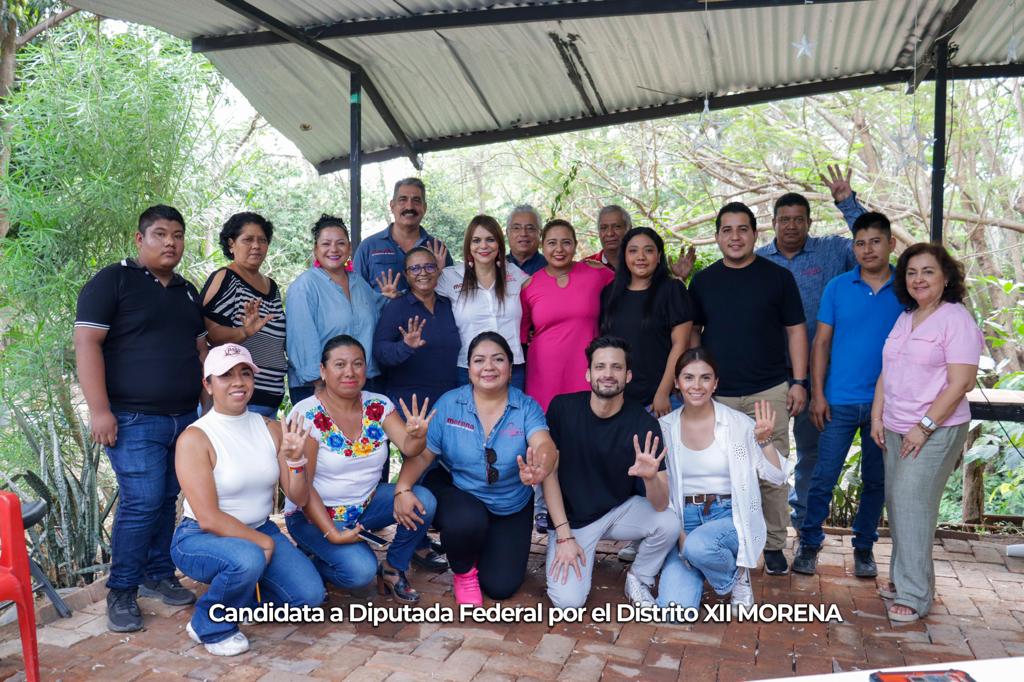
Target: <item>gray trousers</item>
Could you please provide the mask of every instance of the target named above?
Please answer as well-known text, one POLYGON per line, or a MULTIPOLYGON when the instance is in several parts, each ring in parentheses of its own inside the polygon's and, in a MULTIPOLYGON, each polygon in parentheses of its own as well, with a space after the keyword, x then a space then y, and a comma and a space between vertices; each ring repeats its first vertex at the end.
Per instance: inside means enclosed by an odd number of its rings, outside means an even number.
POLYGON ((900 458, 903 436, 886 428, 884 457, 885 475, 885 499, 892 539, 890 578, 896 588, 897 597, 895 603, 911 607, 922 617, 927 615, 933 600, 935 579, 932 552, 940 500, 946 484, 962 451, 970 424, 938 428, 927 440, 916 457, 900 458))
POLYGON ((570 567, 568 580, 565 584, 551 576, 550 569, 555 556, 556 538, 554 531, 549 531, 546 566, 547 580, 547 593, 553 605, 559 608, 576 608, 584 605, 590 592, 595 553, 598 542, 603 539, 618 540, 642 540, 635 560, 631 569, 635 576, 648 585, 653 585, 667 555, 677 544, 680 534, 679 516, 670 508, 660 512, 656 511, 646 498, 634 495, 625 502, 611 510, 595 522, 571 532, 586 555, 586 564, 581 567, 582 578, 577 578, 575 571, 570 567))

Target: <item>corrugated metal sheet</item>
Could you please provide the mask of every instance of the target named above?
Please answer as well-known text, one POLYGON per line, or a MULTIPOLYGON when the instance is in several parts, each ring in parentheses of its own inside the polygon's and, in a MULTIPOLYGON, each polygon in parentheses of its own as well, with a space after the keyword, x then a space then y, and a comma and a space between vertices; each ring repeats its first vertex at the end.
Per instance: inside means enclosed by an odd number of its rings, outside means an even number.
MULTIPOLYGON (((912 68, 916 57, 920 64, 958 0, 880 0, 807 4, 499 25, 330 39, 323 44, 361 64, 377 86, 403 131, 416 143, 671 104, 713 95, 733 94, 912 68)), ((208 56, 266 119, 296 144, 307 159, 314 163, 348 155, 348 73, 298 46, 281 44, 212 52, 208 56)), ((212 0, 75 0, 76 6, 108 16, 155 26, 181 38, 251 32, 259 27, 212 0)), ((328 0, 250 0, 262 10, 289 24, 302 27, 335 22, 501 7, 473 1, 356 0, 335 3, 328 0)), ((1015 25, 1019 40, 1024 31, 1024 1, 979 0, 964 22, 953 30, 954 66, 1004 64, 1015 25)), ((364 152, 395 149, 397 141, 378 113, 363 100, 364 152)))

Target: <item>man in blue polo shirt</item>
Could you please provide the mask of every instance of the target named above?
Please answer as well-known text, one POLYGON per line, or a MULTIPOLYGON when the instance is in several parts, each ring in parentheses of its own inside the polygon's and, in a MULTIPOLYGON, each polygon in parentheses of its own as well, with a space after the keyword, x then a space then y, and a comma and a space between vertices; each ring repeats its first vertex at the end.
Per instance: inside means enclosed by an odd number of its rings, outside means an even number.
POLYGON ((89 409, 91 438, 106 449, 119 486, 119 502, 113 525, 107 604, 108 629, 118 632, 142 630, 143 621, 136 599, 138 593, 175 605, 193 604, 195 596, 178 583, 170 551, 179 486, 175 470, 174 452, 177 438, 196 418, 201 389, 202 365, 208 347, 198 291, 175 271, 184 251, 184 219, 175 208, 158 204, 141 213, 135 238, 138 256, 103 268, 80 291, 74 330, 74 341, 79 381, 89 409))
MULTIPOLYGON (((399 293, 405 293, 409 288, 404 273, 405 253, 418 246, 434 247, 435 238, 422 228, 421 223, 427 209, 425 185, 419 178, 410 177, 398 181, 394 186, 393 197, 389 204, 394 221, 382 232, 366 237, 358 246, 353 262, 353 270, 379 292, 378 276, 397 275, 399 293)), ((448 254, 444 265, 453 265, 452 257, 448 254)))
POLYGON ((535 273, 547 265, 546 259, 539 250, 540 244, 540 220, 539 215, 534 207, 528 204, 523 204, 513 208, 508 218, 506 228, 506 237, 509 249, 508 261, 530 275, 535 273))
POLYGON ((820 432, 819 453, 807 493, 805 514, 800 529, 800 548, 793 561, 793 571, 806 574, 815 574, 817 554, 824 539, 822 524, 828 515, 833 492, 856 431, 861 430, 861 476, 863 485, 857 514, 853 523, 855 576, 874 577, 877 573, 872 550, 884 500, 884 470, 881 450, 869 436, 872 404, 877 379, 881 369, 883 344, 902 309, 893 289, 893 269, 888 260, 895 246, 889 219, 879 213, 869 212, 859 216, 853 224, 853 250, 858 264, 854 269, 831 280, 822 294, 811 361, 812 398, 809 410, 812 423, 820 432))
MULTIPOLYGON (((776 236, 771 242, 757 249, 756 253, 789 270, 795 278, 804 310, 809 344, 813 344, 816 328, 816 316, 823 291, 827 283, 836 276, 850 270, 856 263, 851 247, 851 238, 842 235, 808 236, 812 224, 809 201, 798 193, 787 193, 777 199, 774 207, 772 223, 776 236)), ((807 489, 818 455, 818 430, 813 427, 806 409, 794 416, 793 433, 796 444, 797 458, 794 470, 794 485, 789 499, 793 528, 799 529, 803 519, 807 489)), ((849 226, 865 210, 858 202, 849 182, 849 172, 844 177, 838 166, 829 166, 829 178, 822 177, 849 226)))

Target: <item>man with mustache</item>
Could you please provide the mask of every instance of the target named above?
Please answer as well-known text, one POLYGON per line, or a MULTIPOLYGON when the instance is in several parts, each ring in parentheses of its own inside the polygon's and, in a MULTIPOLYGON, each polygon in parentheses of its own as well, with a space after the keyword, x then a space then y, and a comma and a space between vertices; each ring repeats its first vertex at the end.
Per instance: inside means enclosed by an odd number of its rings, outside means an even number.
POLYGON ((540 240, 540 218, 535 208, 527 203, 514 207, 507 220, 506 231, 506 238, 509 246, 508 261, 518 267, 531 276, 547 265, 547 259, 539 252, 540 240))
MULTIPOLYGON (((809 201, 798 193, 787 193, 777 199, 773 211, 774 240, 756 250, 757 254, 790 271, 795 278, 800 295, 807 327, 808 347, 812 346, 817 328, 817 315, 825 285, 835 277, 851 270, 856 264, 850 237, 841 235, 809 236, 811 221, 809 201)), ((794 416, 793 429, 797 454, 794 472, 794 486, 789 499, 792 525, 798 531, 801 527, 806 508, 808 491, 818 455, 819 432, 812 422, 806 407, 794 416)), ((850 170, 844 175, 838 166, 828 166, 829 177, 819 176, 828 189, 851 229, 857 217, 865 212, 849 184, 850 170)), ((811 386, 806 381, 803 386, 808 392, 811 386)))
POLYGON ((598 261, 613 271, 617 269, 619 262, 619 251, 623 237, 628 230, 632 228, 632 221, 628 212, 619 205, 612 204, 602 207, 598 214, 598 234, 602 247, 601 251, 586 257, 586 260, 598 261))
MULTIPOLYGON (((394 221, 382 232, 367 237, 358 245, 353 262, 353 270, 376 290, 380 292, 380 284, 378 280, 397 275, 398 293, 406 293, 409 287, 404 275, 405 254, 415 247, 422 246, 433 249, 436 239, 421 226, 421 222, 427 211, 425 184, 419 178, 409 177, 398 181, 394 186, 393 197, 389 204, 394 221)), ((453 264, 451 255, 447 254, 444 266, 453 264)))
POLYGON ((202 386, 202 365, 208 348, 199 294, 194 286, 174 271, 184 252, 184 219, 174 207, 159 205, 146 209, 139 218, 135 241, 138 256, 106 267, 89 280, 79 294, 74 336, 78 377, 89 409, 91 440, 105 447, 118 483, 120 498, 112 529, 111 563, 107 601, 107 626, 114 632, 133 632, 144 627, 136 595, 159 598, 171 605, 192 604, 196 597, 178 583, 170 552, 179 487, 174 464, 176 438, 196 419, 202 386))

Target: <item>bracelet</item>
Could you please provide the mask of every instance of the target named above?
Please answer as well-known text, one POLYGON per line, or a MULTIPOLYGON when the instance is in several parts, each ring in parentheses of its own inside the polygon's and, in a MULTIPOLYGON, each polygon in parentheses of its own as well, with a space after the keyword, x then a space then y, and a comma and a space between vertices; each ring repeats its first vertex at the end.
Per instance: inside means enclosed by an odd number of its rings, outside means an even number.
POLYGON ((412 492, 412 490, 410 489, 405 489, 401 490, 396 490, 394 493, 394 497, 397 497, 396 498, 403 493, 412 492))
POLYGON ((293 469, 300 469, 309 462, 304 455, 301 459, 297 460, 285 460, 286 466, 293 469))
POLYGON ((554 526, 552 530, 556 530, 561 527, 568 524, 569 522, 568 520, 564 522, 555 526, 554 526))
POLYGON ((772 438, 769 436, 768 438, 762 441, 758 440, 754 440, 759 447, 763 448, 767 446, 772 443, 772 438))
POLYGON ((575 537, 571 535, 569 537, 565 538, 560 538, 556 539, 556 544, 562 544, 571 540, 575 542, 575 537))
POLYGON ((300 474, 304 473, 304 468, 300 466, 298 467, 289 467, 292 474, 300 474))

